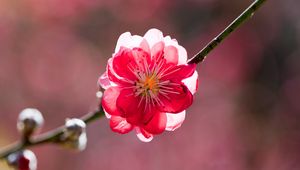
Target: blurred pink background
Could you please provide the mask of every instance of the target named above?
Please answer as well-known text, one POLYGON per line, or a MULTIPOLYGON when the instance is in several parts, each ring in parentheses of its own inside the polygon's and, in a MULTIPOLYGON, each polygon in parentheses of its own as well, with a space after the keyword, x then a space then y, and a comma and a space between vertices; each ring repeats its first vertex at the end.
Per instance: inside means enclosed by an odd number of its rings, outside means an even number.
MULTIPOLYGON (((133 133, 121 135, 112 132, 104 118, 89 125, 88 130, 88 148, 80 153, 69 151, 54 145, 45 145, 32 148, 38 158, 38 170, 70 169, 77 170, 104 169, 109 170, 163 170, 167 169, 178 170, 186 169, 221 170, 300 170, 300 30, 299 9, 300 1, 294 0, 285 1, 268 1, 252 18, 214 50, 198 68, 200 81, 194 104, 188 111, 186 120, 182 127, 172 133, 168 132, 156 137, 149 143, 141 143, 133 133)), ((20 138, 15 126, 19 111, 27 107, 37 107, 44 115, 46 123, 42 131, 46 131, 63 124, 65 118, 79 117, 97 107, 96 93, 98 76, 105 70, 106 62, 113 52, 118 36, 122 33, 128 31, 141 36, 149 29, 154 27, 175 38, 187 49, 188 55, 192 56, 248 6, 253 1, 227 0, 175 0, 171 1, 155 0, 150 1, 132 0, 113 0, 109 1, 99 0, 0 0, 0 148, 20 138)))

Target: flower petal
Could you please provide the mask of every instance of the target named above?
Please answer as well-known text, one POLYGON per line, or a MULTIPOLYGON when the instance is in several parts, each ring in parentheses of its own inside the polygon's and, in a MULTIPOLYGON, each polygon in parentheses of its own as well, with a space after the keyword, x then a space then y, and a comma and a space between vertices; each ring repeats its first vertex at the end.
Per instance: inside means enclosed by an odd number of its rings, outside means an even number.
POLYGON ((121 91, 119 96, 116 102, 116 105, 120 111, 122 117, 126 118, 127 121, 132 124, 135 125, 139 124, 142 118, 144 112, 145 104, 145 103, 142 99, 142 102, 140 96, 135 96, 134 93, 133 89, 125 89, 121 91))
POLYGON ((122 47, 130 48, 131 49, 136 47, 140 47, 140 45, 143 39, 143 37, 137 35, 133 35, 133 37, 130 32, 126 32, 122 34, 121 34, 119 38, 115 49, 115 53, 118 53, 122 47))
POLYGON ((126 121, 126 119, 119 116, 112 116, 110 120, 110 126, 113 131, 123 134, 130 132, 133 128, 133 126, 129 123, 126 121))
POLYGON ((177 39, 171 39, 171 37, 169 36, 165 36, 163 40, 166 46, 174 46, 178 51, 178 64, 186 64, 187 62, 187 53, 185 49, 186 48, 184 48, 178 44, 179 43, 175 40, 177 39))
POLYGON ((167 122, 165 130, 169 131, 173 131, 180 127, 183 122, 185 119, 186 112, 185 110, 181 112, 176 114, 170 113, 166 113, 167 118, 167 122))
POLYGON ((102 74, 98 80, 98 84, 104 89, 108 89, 111 85, 110 81, 108 77, 107 72, 106 72, 102 74))
POLYGON ((172 38, 169 36, 167 36, 163 38, 163 40, 166 46, 173 46, 177 47, 178 46, 178 42, 174 39, 170 39, 172 38))
POLYGON ((112 67, 116 74, 121 77, 131 80, 135 80, 136 78, 136 77, 132 71, 131 71, 129 67, 130 67, 134 64, 134 60, 133 55, 130 49, 126 48, 122 48, 113 58, 112 65, 112 67))
POLYGON ((110 115, 115 115, 120 116, 121 114, 118 109, 116 105, 117 98, 119 97, 120 91, 119 87, 111 87, 104 91, 104 92, 102 100, 102 106, 106 112, 110 115))
POLYGON ((144 142, 149 142, 153 139, 153 135, 145 131, 139 127, 134 128, 136 129, 136 134, 139 139, 144 142))
POLYGON ((134 35, 130 38, 132 39, 131 43, 132 41, 131 46, 131 48, 139 48, 140 46, 140 45, 144 39, 143 37, 136 35, 134 35))
POLYGON ((178 64, 178 51, 176 47, 172 46, 166 46, 164 49, 164 58, 166 59, 167 63, 172 63, 176 65, 178 64))
POLYGON ((110 119, 112 116, 108 113, 107 112, 105 109, 103 109, 105 114, 106 118, 110 119))
POLYGON ((159 30, 154 28, 149 30, 148 30, 144 36, 144 37, 147 41, 149 45, 150 49, 157 43, 161 41, 163 41, 163 33, 159 30))
POLYGON ((121 34, 119 38, 118 39, 117 44, 115 49, 115 53, 118 53, 121 47, 124 47, 131 48, 131 44, 132 38, 131 38, 132 36, 130 32, 126 32, 122 34, 121 34))
POLYGON ((145 62, 146 62, 149 64, 150 62, 150 55, 140 48, 133 48, 132 50, 127 48, 124 48, 120 50, 120 52, 115 55, 113 59, 112 64, 113 69, 118 76, 119 74, 119 76, 129 80, 136 81, 137 79, 137 73, 134 73, 138 70, 144 70, 145 68, 140 66, 145 62))
POLYGON ((154 107, 150 105, 150 108, 149 106, 149 102, 146 108, 146 101, 140 96, 136 96, 134 95, 134 91, 131 89, 125 89, 123 90, 122 90, 117 100, 117 104, 116 104, 120 112, 122 117, 126 118, 126 120, 130 123, 134 125, 141 125, 148 124, 153 118, 156 114, 160 114, 160 111, 154 107))
POLYGON ((187 87, 192 94, 194 94, 198 89, 198 74, 196 70, 192 76, 187 78, 181 81, 187 86, 187 87))
POLYGON ((110 81, 111 85, 115 84, 120 85, 128 85, 130 82, 124 78, 123 78, 116 74, 113 68, 112 64, 113 58, 111 58, 108 60, 107 69, 107 75, 110 81))
POLYGON ((177 48, 178 50, 178 56, 179 56, 178 60, 178 64, 186 64, 187 62, 187 53, 184 47, 180 46, 179 44, 177 48))
POLYGON ((143 129, 152 134, 159 134, 163 132, 165 130, 167 122, 167 118, 166 113, 159 112, 155 114, 152 118, 147 124, 143 126, 143 129))
POLYGON ((133 48, 132 53, 133 58, 135 62, 133 66, 139 69, 140 70, 146 71, 148 69, 144 67, 146 66, 150 66, 149 65, 151 62, 151 58, 150 53, 148 53, 141 48, 133 48))
POLYGON ((149 45, 146 39, 144 37, 140 44, 139 47, 140 45, 140 49, 141 48, 146 52, 150 54, 151 53, 149 45))
POLYGON ((164 42, 160 41, 161 42, 158 42, 152 46, 151 51, 151 55, 153 58, 153 60, 157 60, 158 58, 163 56, 164 54, 164 49, 165 45, 164 42))
POLYGON ((169 68, 171 69, 166 69, 162 75, 161 74, 161 79, 164 80, 172 80, 176 82, 178 81, 182 81, 182 80, 191 76, 192 76, 196 68, 196 64, 190 64, 186 65, 179 65, 169 68))
POLYGON ((159 110, 163 112, 176 113, 177 113, 181 112, 187 108, 192 104, 193 100, 193 96, 191 93, 183 83, 179 85, 170 86, 172 87, 172 92, 171 90, 167 91, 165 91, 165 94, 160 93, 159 95, 159 99, 162 101, 163 105, 159 106, 159 110))

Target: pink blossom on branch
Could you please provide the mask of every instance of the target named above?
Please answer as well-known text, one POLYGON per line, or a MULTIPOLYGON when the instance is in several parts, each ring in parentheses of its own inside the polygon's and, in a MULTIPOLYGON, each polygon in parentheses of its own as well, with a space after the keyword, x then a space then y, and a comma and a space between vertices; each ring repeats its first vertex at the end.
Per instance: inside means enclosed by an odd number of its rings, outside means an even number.
POLYGON ((136 35, 132 35, 128 32, 124 33, 119 37, 114 54, 108 61, 106 72, 99 78, 99 83, 102 88, 106 89, 102 100, 102 105, 108 119, 110 119, 110 126, 113 131, 123 134, 127 133, 134 129, 139 139, 145 142, 151 141, 153 136, 161 133, 166 130, 173 131, 181 126, 185 118, 186 110, 193 102, 193 94, 197 91, 198 82, 197 84, 198 76, 195 64, 187 64, 187 54, 185 49, 177 43, 177 41, 169 36, 164 37, 161 31, 154 29, 150 29, 143 37, 136 35))

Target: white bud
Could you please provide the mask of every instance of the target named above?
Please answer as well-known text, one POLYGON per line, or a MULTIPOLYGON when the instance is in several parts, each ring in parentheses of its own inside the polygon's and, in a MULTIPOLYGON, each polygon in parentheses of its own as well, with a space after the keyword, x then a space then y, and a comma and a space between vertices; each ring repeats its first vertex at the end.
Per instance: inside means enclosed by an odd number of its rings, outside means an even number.
POLYGON ((17 169, 36 170, 37 168, 37 159, 35 155, 32 151, 28 150, 22 150, 24 151, 19 151, 11 154, 7 157, 7 161, 9 165, 17 169))
POLYGON ((36 109, 32 108, 27 108, 23 110, 22 110, 19 115, 17 126, 18 130, 26 136, 30 136, 33 132, 42 126, 44 122, 44 119, 41 113, 41 112, 36 109))
POLYGON ((82 133, 86 133, 85 132, 86 125, 85 122, 80 119, 74 118, 72 119, 67 119, 65 124, 66 128, 66 129, 65 133, 70 137, 74 138, 78 138, 82 133))
POLYGON ((103 92, 102 91, 98 91, 97 93, 96 91, 96 97, 100 99, 102 98, 103 94, 103 92))
POLYGON ((61 138, 61 141, 63 145, 69 148, 74 149, 81 151, 85 149, 86 148, 87 140, 86 130, 86 126, 85 122, 80 119, 72 118, 74 119, 67 119, 65 124, 66 128, 61 138))
POLYGON ((87 142, 87 137, 86 133, 82 133, 78 138, 77 140, 69 140, 65 142, 65 146, 68 148, 78 150, 78 151, 82 151, 86 148, 87 142))

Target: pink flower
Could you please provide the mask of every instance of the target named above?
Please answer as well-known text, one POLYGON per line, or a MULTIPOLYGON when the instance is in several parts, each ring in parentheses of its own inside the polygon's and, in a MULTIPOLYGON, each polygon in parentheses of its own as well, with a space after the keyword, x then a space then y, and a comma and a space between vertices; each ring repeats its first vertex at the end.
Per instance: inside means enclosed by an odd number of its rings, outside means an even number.
POLYGON ((186 64, 187 60, 187 54, 185 49, 177 43, 176 39, 171 39, 170 36, 163 37, 162 32, 156 29, 150 29, 143 37, 136 35, 132 35, 128 32, 124 33, 119 37, 114 55, 108 61, 107 70, 99 79, 99 83, 105 90, 102 101, 102 105, 108 119, 110 119, 110 126, 113 131, 123 134, 128 133, 134 128, 139 139, 145 142, 151 141, 154 135, 161 134, 164 130, 173 131, 181 126, 185 118, 186 110, 193 102, 193 95, 197 89, 197 83, 198 75, 195 70, 196 64, 186 64))

